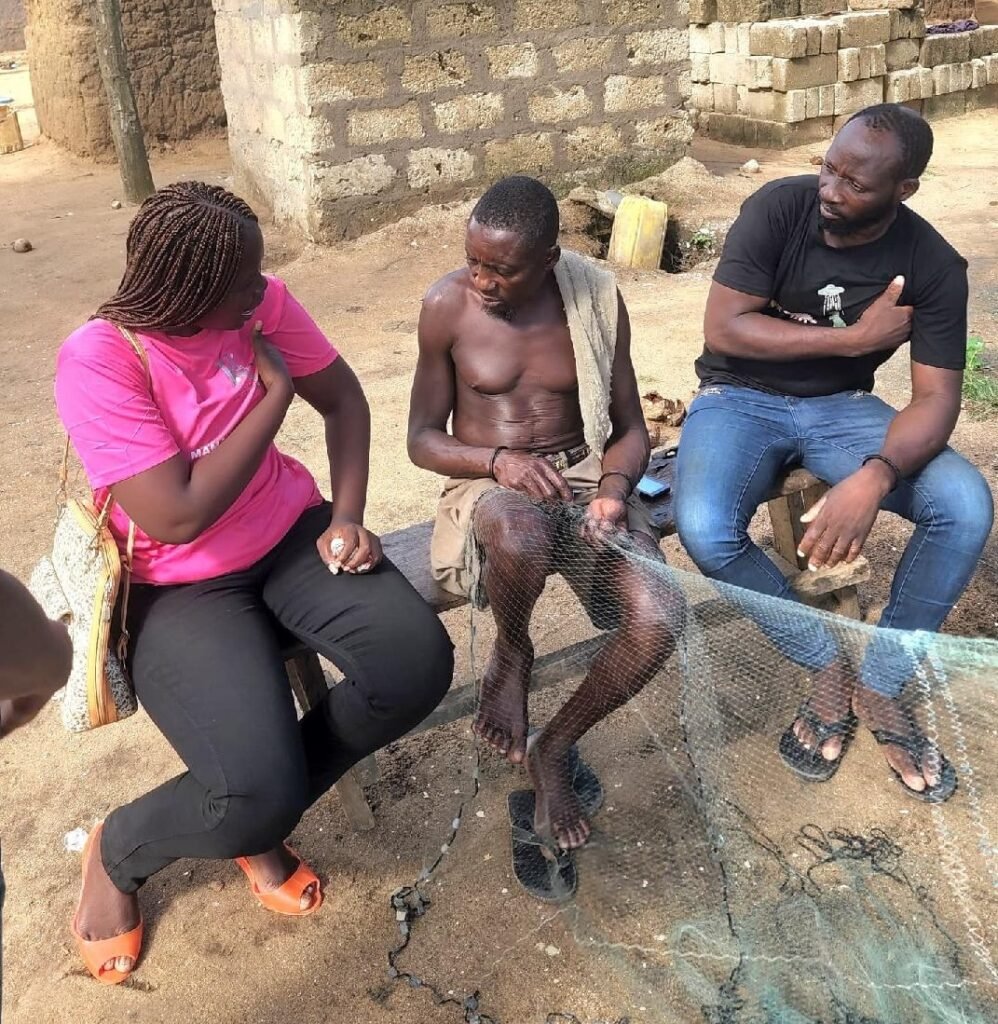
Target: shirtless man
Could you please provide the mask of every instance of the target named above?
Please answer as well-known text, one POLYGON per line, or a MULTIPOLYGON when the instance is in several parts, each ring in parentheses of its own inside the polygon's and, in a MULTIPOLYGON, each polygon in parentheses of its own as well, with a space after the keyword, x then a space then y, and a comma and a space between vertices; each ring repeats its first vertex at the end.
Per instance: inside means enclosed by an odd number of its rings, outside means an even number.
MULTIPOLYGON (((526 763, 536 791, 535 830, 567 850, 586 842, 591 830, 567 774, 566 759, 570 746, 600 720, 634 696, 652 677, 673 649, 678 617, 676 599, 639 560, 614 555, 609 539, 626 530, 645 556, 661 560, 654 534, 633 488, 648 464, 649 444, 630 358, 630 331, 626 309, 610 274, 557 247, 559 216, 554 195, 538 181, 517 175, 496 183, 475 206, 466 233, 467 266, 442 278, 427 292, 419 323, 419 355, 411 399, 408 446, 413 463, 447 477, 431 552, 434 574, 444 588, 493 608, 498 636, 483 682, 474 732, 515 764, 526 763), (558 560, 558 526, 549 509, 557 501, 587 506, 578 547, 594 553, 604 606, 612 605, 619 628, 595 657, 585 680, 528 749, 527 695, 534 655, 528 631, 531 613, 550 573, 568 568, 558 560), (607 437, 586 437, 586 396, 580 396, 577 349, 555 268, 564 259, 559 272, 593 284, 592 302, 615 328, 607 343, 609 379, 600 399, 607 437), (483 567, 480 576, 465 561, 465 539, 470 535, 483 567)), ((568 580, 585 600, 592 577, 579 583, 568 580)))

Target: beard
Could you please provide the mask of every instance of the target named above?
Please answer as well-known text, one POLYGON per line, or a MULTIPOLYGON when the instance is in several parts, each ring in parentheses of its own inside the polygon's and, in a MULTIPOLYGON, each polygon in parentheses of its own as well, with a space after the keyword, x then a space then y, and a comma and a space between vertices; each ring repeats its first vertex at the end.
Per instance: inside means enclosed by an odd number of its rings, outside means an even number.
POLYGON ((855 234, 884 220, 896 206, 893 202, 889 202, 876 209, 869 210, 860 215, 850 218, 829 219, 819 213, 818 224, 820 229, 833 235, 844 236, 855 234))
POLYGON ((482 306, 488 316, 508 322, 512 320, 514 315, 513 309, 503 303, 495 306, 482 306))

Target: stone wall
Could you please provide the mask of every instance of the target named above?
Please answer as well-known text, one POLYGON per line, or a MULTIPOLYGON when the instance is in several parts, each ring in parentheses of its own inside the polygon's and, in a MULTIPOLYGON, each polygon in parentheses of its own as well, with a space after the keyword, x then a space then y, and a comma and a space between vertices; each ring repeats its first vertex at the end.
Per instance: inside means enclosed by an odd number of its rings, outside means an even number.
MULTIPOLYGON (((226 119, 221 95, 211 0, 122 0, 123 25, 133 85, 144 130, 149 142, 178 140, 221 129, 226 119)), ((98 66, 93 33, 87 10, 90 0, 27 0, 30 71, 39 125, 44 134, 78 155, 100 157, 111 156, 112 148, 106 100, 98 66)))
POLYGON ((216 25, 231 146, 239 187, 282 219, 320 241, 355 234, 427 202, 471 195, 507 172, 533 173, 558 188, 591 178, 607 183, 637 178, 662 169, 684 155, 693 131, 683 104, 689 94, 688 13, 684 0, 424 0, 388 3, 353 0, 332 4, 314 0, 216 0, 216 25))
POLYGON ((0 52, 22 50, 25 44, 24 31, 26 19, 23 0, 0 0, 0 52))
POLYGON ((998 26, 985 26, 966 33, 926 36, 924 14, 911 0, 849 0, 853 10, 844 10, 847 0, 691 0, 691 17, 703 23, 690 26, 692 104, 700 125, 712 136, 744 144, 780 147, 828 139, 847 117, 863 107, 885 101, 907 103, 930 118, 998 104, 998 26), (790 17, 763 18, 777 12, 790 17))

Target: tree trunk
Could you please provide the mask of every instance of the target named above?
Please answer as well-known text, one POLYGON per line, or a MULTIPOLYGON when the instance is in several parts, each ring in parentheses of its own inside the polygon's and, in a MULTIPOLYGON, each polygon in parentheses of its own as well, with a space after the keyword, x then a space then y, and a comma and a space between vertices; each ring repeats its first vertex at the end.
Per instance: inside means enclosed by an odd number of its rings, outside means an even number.
POLYGON ((108 102, 110 125, 126 199, 130 203, 139 204, 155 190, 128 68, 122 29, 120 0, 90 0, 90 11, 96 39, 98 60, 108 102))

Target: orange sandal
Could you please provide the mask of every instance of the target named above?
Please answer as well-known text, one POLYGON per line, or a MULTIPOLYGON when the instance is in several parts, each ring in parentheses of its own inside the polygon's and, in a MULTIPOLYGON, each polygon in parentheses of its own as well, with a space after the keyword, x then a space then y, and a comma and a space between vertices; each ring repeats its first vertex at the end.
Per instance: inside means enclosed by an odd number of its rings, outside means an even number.
MULTIPOLYGON (((96 940, 83 939, 76 926, 76 914, 70 926, 80 954, 90 974, 102 984, 112 985, 119 984, 128 979, 137 964, 142 946, 144 926, 141 918, 138 925, 129 932, 106 939, 96 940), (132 971, 104 970, 104 964, 120 957, 129 957, 132 961, 132 971)), ((95 827, 89 835, 83 851, 83 869, 84 877, 92 845, 98 841, 104 824, 95 827)))
POLYGON ((279 887, 275 889, 263 890, 259 888, 253 869, 245 857, 236 858, 236 862, 250 880, 253 894, 266 909, 288 916, 306 916, 318 910, 324 900, 319 879, 294 850, 285 843, 285 849, 298 860, 298 866, 294 873, 279 887), (308 886, 313 886, 313 902, 306 910, 301 910, 301 898, 308 886))

